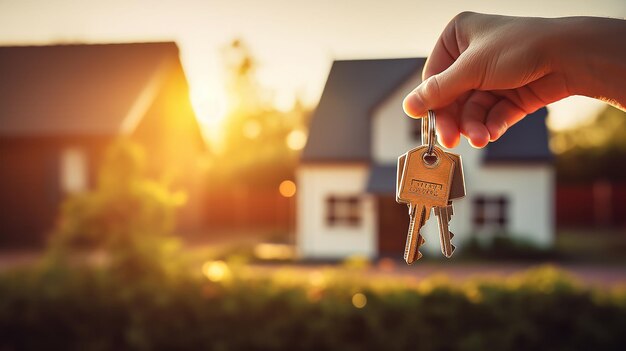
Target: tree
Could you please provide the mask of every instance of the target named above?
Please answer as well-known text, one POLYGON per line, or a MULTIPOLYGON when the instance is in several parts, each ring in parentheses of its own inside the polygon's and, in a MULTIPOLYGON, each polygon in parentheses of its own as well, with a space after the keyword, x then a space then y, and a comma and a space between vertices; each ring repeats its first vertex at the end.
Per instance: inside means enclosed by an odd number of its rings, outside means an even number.
POLYGON ((271 91, 259 84, 256 77, 257 63, 248 47, 241 40, 235 40, 224 49, 223 54, 226 77, 226 87, 228 99, 226 119, 223 136, 223 142, 220 152, 215 153, 213 163, 213 176, 219 180, 213 183, 221 186, 225 183, 247 187, 260 187, 275 188, 282 180, 292 178, 299 152, 299 148, 290 148, 288 144, 289 136, 304 130, 305 119, 309 111, 298 101, 291 111, 284 112, 274 107, 271 91))
POLYGON ((616 181, 626 181, 626 137, 626 113, 610 105, 597 116, 587 124, 571 130, 567 130, 556 133, 552 138, 552 142, 562 151, 557 157, 557 174, 560 181, 580 181, 587 182, 592 180, 601 179, 616 181))

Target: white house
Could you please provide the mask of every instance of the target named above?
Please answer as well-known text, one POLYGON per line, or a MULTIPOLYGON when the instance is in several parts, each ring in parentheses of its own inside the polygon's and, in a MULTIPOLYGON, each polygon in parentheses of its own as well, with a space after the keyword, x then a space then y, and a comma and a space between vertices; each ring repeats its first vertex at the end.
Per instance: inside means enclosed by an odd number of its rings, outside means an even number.
MULTIPOLYGON (((297 248, 301 258, 340 258, 353 255, 402 257, 409 221, 407 207, 395 202, 396 166, 398 156, 415 146, 421 145, 420 121, 408 118, 402 111, 402 101, 405 95, 420 83, 425 58, 358 60, 334 61, 319 104, 311 120, 309 139, 303 152, 297 172, 297 248)), ((450 223, 458 252, 469 238, 488 239, 497 234, 528 241, 539 247, 551 247, 554 239, 554 173, 545 120, 547 113, 545 107, 516 124, 499 140, 483 149, 473 149, 464 138, 454 152, 462 156, 466 183, 467 197, 454 202, 454 214, 450 223)), ((426 241, 422 251, 426 254, 441 255, 435 215, 422 230, 426 241)))

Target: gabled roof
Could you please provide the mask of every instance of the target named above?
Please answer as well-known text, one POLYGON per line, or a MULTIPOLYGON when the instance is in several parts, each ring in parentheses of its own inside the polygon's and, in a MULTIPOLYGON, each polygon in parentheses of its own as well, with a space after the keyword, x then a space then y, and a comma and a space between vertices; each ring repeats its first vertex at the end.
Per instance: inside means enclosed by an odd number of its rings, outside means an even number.
POLYGON ((335 61, 332 66, 318 106, 312 117, 307 144, 302 152, 301 161, 305 162, 314 161, 370 161, 371 147, 371 113, 373 108, 409 77, 422 69, 425 59, 420 58, 398 59, 358 60, 335 61))
POLYGON ((172 42, 157 43, 33 46, 0 47, 0 135, 21 135, 116 134, 120 132, 125 118, 130 114, 134 104, 142 92, 168 59, 178 59, 178 47, 172 42))
POLYGON ((526 117, 508 129, 506 133, 494 143, 489 143, 484 154, 484 161, 488 163, 503 163, 548 162, 552 161, 554 157, 549 148, 549 137, 546 125, 547 109, 544 107, 526 117))

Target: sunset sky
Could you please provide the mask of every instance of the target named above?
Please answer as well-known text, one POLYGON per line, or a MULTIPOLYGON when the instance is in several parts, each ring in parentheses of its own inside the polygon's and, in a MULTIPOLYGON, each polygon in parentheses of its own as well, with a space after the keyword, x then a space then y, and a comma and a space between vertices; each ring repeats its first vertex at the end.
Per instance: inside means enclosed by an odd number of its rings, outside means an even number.
MULTIPOLYGON (((444 0, 428 1, 407 0, 361 1, 322 0, 312 1, 282 0, 249 1, 239 0, 217 1, 124 0, 90 1, 56 0, 52 1, 0 0, 0 45, 15 45, 88 42, 119 42, 175 40, 180 46, 183 63, 191 85, 193 102, 202 122, 210 126, 219 120, 224 98, 219 49, 235 38, 240 38, 247 42, 260 64, 259 78, 264 85, 275 91, 277 105, 288 109, 297 93, 307 103, 313 105, 317 102, 333 59, 383 58, 425 56, 430 52, 440 32, 454 15, 464 10, 502 14, 553 17, 583 15, 626 17, 626 0, 563 0, 487 1, 483 0, 457 1, 444 0)), ((555 128, 565 127, 590 115, 602 105, 588 99, 574 98, 556 104, 551 110, 551 125, 555 128)))

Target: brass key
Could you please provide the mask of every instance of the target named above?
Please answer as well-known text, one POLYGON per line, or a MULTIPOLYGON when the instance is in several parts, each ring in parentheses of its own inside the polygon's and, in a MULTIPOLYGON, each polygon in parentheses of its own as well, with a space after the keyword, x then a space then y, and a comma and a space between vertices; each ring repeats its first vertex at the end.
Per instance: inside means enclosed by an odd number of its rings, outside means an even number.
MULTIPOLYGON (((452 200, 464 197, 466 193, 461 158, 459 155, 444 151, 446 155, 452 159, 455 165, 450 188, 450 192, 448 204, 442 207, 434 207, 434 212, 438 221, 441 249, 445 257, 450 258, 454 252, 455 248, 451 241, 455 234, 449 231, 449 222, 453 213, 452 200)), ((406 157, 406 153, 398 158, 398 166, 396 192, 396 201, 403 204, 403 201, 398 197, 399 193, 398 191, 406 157)), ((413 210, 409 209, 410 216, 413 210)), ((424 238, 418 238, 423 242, 424 238)), ((413 220, 413 215, 410 219, 413 220)))
POLYGON ((429 147, 425 145, 412 149, 406 153, 402 176, 397 190, 397 201, 409 204, 411 218, 404 257, 409 265, 422 256, 418 248, 425 242, 420 234, 420 230, 428 219, 432 208, 446 206, 449 199, 450 187, 454 169, 454 162, 441 148, 434 146, 431 154, 427 154, 429 147))
POLYGON ((456 247, 452 244, 452 239, 455 235, 449 229, 449 223, 453 214, 453 209, 452 200, 454 200, 465 196, 465 185, 461 159, 460 155, 449 153, 445 153, 455 162, 455 170, 453 175, 449 201, 446 206, 436 207, 434 210, 438 223, 440 238, 441 249, 444 256, 450 259, 456 247))

